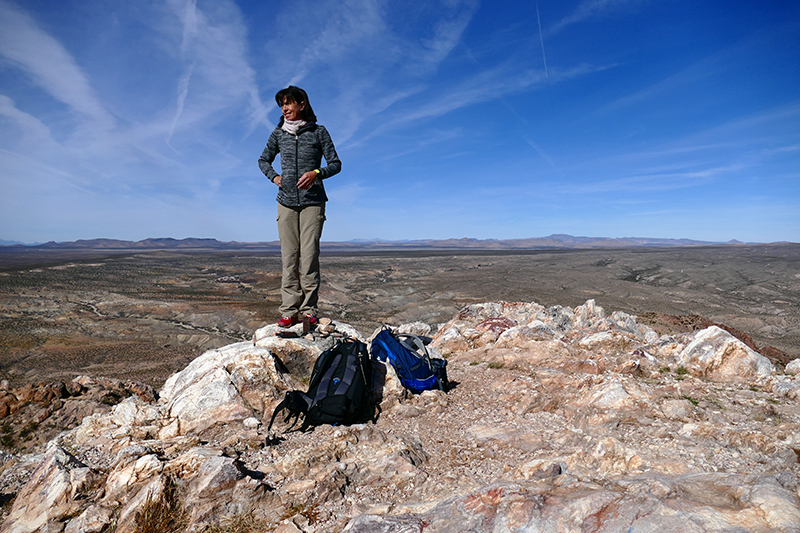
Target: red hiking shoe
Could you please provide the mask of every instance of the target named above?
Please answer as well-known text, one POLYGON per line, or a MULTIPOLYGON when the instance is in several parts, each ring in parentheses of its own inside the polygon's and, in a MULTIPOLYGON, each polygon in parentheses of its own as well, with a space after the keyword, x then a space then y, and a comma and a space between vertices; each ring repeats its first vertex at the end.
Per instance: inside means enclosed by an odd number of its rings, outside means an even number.
POLYGON ((297 316, 285 316, 277 321, 277 325, 281 327, 287 328, 292 326, 298 323, 298 320, 297 316))

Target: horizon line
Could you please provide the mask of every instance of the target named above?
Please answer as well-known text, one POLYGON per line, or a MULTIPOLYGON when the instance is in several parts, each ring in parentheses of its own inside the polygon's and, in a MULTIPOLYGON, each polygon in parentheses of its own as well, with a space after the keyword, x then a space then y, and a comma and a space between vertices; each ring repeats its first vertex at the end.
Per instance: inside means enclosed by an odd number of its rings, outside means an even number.
MULTIPOLYGON (((398 245, 405 247, 416 245, 434 247, 439 244, 449 248, 460 247, 453 245, 463 244, 465 248, 475 248, 482 244, 493 244, 492 248, 504 245, 533 245, 538 241, 542 246, 545 242, 563 245, 613 243, 621 244, 626 243, 636 246, 641 246, 661 244, 674 246, 721 245, 747 245, 793 243, 792 241, 746 242, 735 239, 724 241, 709 241, 686 238, 662 237, 641 237, 629 236, 621 237, 575 236, 568 234, 559 233, 545 236, 513 238, 492 238, 480 239, 472 237, 452 237, 440 239, 430 238, 403 239, 359 238, 344 240, 321 241, 321 246, 351 245, 368 246, 372 245, 380 247, 398 245)), ((213 246, 279 246, 279 241, 221 241, 215 238, 191 237, 182 238, 164 237, 151 237, 136 241, 123 239, 101 237, 90 239, 79 239, 71 241, 53 241, 30 243, 0 239, 0 247, 45 248, 49 246, 66 247, 102 247, 102 243, 115 244, 119 247, 130 245, 139 248, 150 245, 156 248, 165 248, 170 244, 182 245, 199 244, 207 244, 213 246)))

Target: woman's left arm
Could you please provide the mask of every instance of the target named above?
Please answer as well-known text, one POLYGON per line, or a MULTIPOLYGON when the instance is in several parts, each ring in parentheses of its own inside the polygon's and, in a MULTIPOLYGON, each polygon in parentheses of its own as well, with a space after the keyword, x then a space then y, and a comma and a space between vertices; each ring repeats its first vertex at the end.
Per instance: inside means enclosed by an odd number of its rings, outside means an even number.
POLYGON ((324 126, 318 126, 317 131, 316 132, 321 145, 324 158, 327 166, 319 169, 320 172, 317 178, 322 179, 328 178, 340 172, 341 170, 341 163, 329 133, 324 126))

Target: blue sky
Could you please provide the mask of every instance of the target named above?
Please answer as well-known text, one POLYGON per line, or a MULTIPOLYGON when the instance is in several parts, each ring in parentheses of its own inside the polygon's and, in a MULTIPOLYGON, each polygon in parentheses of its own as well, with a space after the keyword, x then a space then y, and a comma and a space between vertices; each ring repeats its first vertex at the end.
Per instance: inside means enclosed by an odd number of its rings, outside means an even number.
POLYGON ((410 2, 374 0, 227 1, 0 0, 0 239, 36 242, 97 238, 200 237, 252 242, 277 240, 275 187, 258 171, 257 160, 280 115, 273 94, 290 83, 305 88, 320 122, 330 130, 344 169, 325 183, 330 199, 323 239, 525 238, 560 233, 590 236, 687 238, 711 241, 800 241, 800 3, 794 1, 694 0, 447 0, 410 2))

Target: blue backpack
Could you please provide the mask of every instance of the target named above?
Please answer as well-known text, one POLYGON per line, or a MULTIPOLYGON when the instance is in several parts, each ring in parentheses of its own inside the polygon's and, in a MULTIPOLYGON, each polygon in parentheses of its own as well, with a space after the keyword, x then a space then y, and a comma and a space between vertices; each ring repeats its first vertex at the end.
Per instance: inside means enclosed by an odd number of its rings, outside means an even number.
POLYGON ((422 339, 414 335, 394 333, 385 325, 372 341, 371 350, 373 358, 377 360, 390 363, 404 387, 414 393, 434 389, 447 390, 449 385, 446 370, 447 360, 430 357, 422 339))

